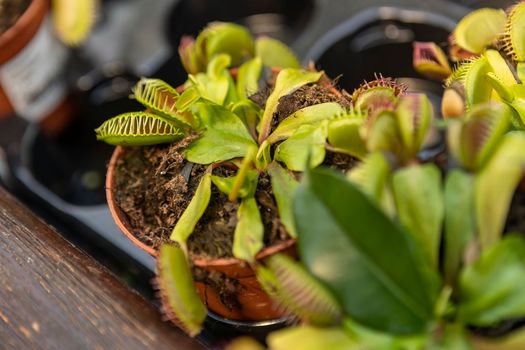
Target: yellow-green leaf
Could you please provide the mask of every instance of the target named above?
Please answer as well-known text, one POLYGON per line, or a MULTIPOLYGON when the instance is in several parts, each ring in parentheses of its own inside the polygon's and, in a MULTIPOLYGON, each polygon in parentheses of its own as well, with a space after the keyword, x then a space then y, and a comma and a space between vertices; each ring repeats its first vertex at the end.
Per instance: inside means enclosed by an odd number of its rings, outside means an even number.
POLYGON ((202 329, 204 321, 207 315, 207 309, 198 296, 194 283, 191 270, 185 254, 180 248, 173 244, 164 244, 160 249, 157 261, 158 267, 158 276, 157 281, 160 292, 162 305, 166 316, 177 324, 186 332, 193 337, 200 333, 202 329))
POLYGON ((263 240, 264 232, 264 228, 256 201, 254 197, 249 197, 242 200, 237 213, 238 222, 234 233, 233 248, 233 255, 237 258, 250 262, 255 261, 255 256, 264 245, 263 240))
POLYGON ((177 222, 171 234, 170 239, 180 244, 184 249, 186 246, 186 242, 188 238, 192 233, 197 223, 204 213, 209 203, 211 195, 211 174, 208 170, 202 177, 193 197, 189 204, 177 222))

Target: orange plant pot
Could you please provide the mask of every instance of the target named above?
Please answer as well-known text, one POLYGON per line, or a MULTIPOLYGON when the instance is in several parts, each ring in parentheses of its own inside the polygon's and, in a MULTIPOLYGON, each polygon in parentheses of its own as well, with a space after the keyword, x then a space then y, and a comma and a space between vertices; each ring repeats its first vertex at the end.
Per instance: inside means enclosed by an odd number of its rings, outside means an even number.
MULTIPOLYGON (((37 37, 44 26, 46 17, 49 13, 50 5, 50 0, 33 0, 25 11, 18 19, 15 24, 3 33, 0 37, 0 69, 5 65, 16 60, 18 55, 21 55, 25 48, 32 44, 34 39, 37 37)), ((48 112, 43 114, 39 121, 44 131, 50 134, 55 134, 62 130, 67 124, 74 109, 72 101, 64 96, 55 104, 50 105, 48 112)), ((8 96, 8 94, 5 87, 0 80, 0 119, 11 116, 15 111, 13 104, 8 96)), ((51 60, 55 57, 47 57, 51 60)))
MULTIPOLYGON (((275 308, 271 299, 264 291, 256 279, 255 273, 249 264, 244 261, 234 258, 211 259, 206 257, 191 256, 193 265, 209 272, 219 272, 238 282, 240 286, 238 295, 239 307, 231 309, 222 302, 218 292, 210 285, 200 282, 194 283, 203 301, 211 311, 223 317, 234 320, 247 321, 259 321, 275 319, 283 316, 281 312, 275 308)), ((138 247, 155 257, 158 253, 154 248, 142 242, 133 234, 133 230, 125 215, 116 202, 114 197, 115 185, 115 169, 118 161, 126 152, 125 148, 118 146, 114 151, 109 164, 106 179, 106 195, 111 214, 120 230, 138 247)), ((295 239, 291 239, 284 242, 262 249, 256 256, 257 260, 262 260, 275 253, 285 253, 293 256, 296 255, 295 244, 295 239)))

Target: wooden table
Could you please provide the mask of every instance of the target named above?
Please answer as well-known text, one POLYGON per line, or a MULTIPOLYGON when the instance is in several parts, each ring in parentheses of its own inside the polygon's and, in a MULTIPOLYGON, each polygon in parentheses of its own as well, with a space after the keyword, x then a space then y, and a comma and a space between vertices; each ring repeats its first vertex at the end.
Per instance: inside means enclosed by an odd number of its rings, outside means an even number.
POLYGON ((179 349, 190 350, 203 348, 196 341, 186 336, 169 323, 162 321, 159 312, 140 296, 125 286, 108 271, 91 258, 73 246, 0 187, 0 349, 179 349))

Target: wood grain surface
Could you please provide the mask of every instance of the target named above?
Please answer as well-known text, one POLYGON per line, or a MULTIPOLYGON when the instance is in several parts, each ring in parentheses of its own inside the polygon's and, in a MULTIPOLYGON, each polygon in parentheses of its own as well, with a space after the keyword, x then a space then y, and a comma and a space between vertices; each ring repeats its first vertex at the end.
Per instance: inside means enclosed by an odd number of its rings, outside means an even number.
POLYGON ((73 246, 0 187, 0 349, 158 349, 189 350, 203 348, 194 340, 189 338, 169 323, 163 322, 157 310, 140 296, 125 286, 114 276, 90 257, 73 246))

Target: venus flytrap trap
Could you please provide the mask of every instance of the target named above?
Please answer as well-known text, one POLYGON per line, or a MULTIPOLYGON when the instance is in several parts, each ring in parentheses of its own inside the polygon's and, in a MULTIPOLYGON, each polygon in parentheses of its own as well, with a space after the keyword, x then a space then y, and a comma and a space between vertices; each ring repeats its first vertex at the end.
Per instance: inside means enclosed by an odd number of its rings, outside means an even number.
POLYGON ((451 73, 447 68, 448 63, 441 49, 433 43, 414 43, 414 67, 422 74, 434 79, 443 80, 446 88, 442 102, 442 113, 445 118, 455 118, 460 117, 471 108, 477 104, 492 101, 503 101, 516 111, 511 123, 515 129, 524 129, 525 111, 525 88, 523 87, 525 51, 523 26, 525 22, 525 3, 520 1, 506 11, 486 8, 474 11, 462 19, 456 27, 450 37, 449 58, 458 63, 451 73))

